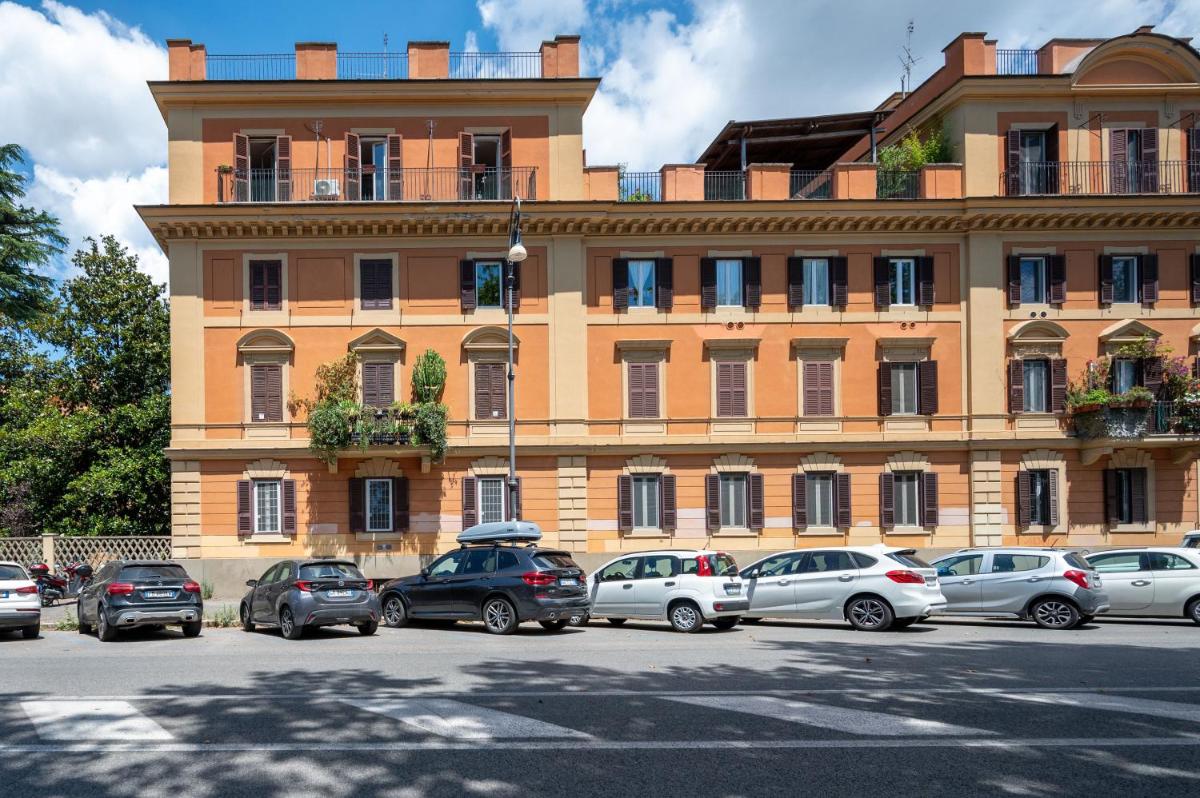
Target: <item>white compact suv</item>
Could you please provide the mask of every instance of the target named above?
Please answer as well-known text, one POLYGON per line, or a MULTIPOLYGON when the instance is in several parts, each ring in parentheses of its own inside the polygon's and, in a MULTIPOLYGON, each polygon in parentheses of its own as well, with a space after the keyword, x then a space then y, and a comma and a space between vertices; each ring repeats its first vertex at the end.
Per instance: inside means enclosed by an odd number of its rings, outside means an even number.
POLYGON ((19 628, 26 639, 35 639, 40 635, 41 603, 36 584, 31 580, 23 567, 14 562, 0 562, 0 634, 19 628))
POLYGON ((720 630, 732 628, 748 607, 735 559, 722 552, 703 550, 658 550, 626 555, 608 562, 591 576, 588 583, 592 603, 589 617, 606 619, 617 626, 628 619, 667 620, 677 632, 697 632, 707 621, 720 630))
POLYGON ((1102 576, 1111 606, 1107 614, 1111 616, 1186 617, 1200 625, 1200 549, 1181 547, 1152 547, 1148 548, 1107 550, 1088 555, 1087 562, 1102 576))
POLYGON ((878 631, 903 628, 944 608, 946 601, 940 589, 935 569, 916 556, 915 550, 876 545, 868 547, 836 547, 787 551, 764 558, 742 569, 741 573, 750 605, 743 622, 755 622, 765 617, 809 619, 845 619, 857 630, 878 631))

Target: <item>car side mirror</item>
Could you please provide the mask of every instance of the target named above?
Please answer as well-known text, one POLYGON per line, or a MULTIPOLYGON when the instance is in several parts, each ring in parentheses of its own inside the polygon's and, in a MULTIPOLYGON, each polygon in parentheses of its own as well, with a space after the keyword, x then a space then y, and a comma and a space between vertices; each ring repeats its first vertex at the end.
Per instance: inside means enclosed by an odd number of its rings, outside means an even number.
POLYGON ((422 567, 420 570, 420 574, 422 578, 428 578, 430 572, 428 567, 422 567))
POLYGON ((247 587, 252 587, 250 588, 256 587, 258 583, 258 579, 250 579, 245 582, 247 587))

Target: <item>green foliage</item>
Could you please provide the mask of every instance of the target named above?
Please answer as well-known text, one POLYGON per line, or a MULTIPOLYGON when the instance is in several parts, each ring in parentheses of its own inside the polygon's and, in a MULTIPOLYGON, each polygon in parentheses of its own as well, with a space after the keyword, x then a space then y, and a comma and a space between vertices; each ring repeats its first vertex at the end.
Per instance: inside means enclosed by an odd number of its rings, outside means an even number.
POLYGON ((316 406, 323 403, 341 403, 345 402, 356 403, 358 395, 358 374, 359 360, 356 353, 351 352, 336 360, 319 366, 315 372, 316 394, 312 399, 289 397, 289 408, 294 415, 303 410, 311 414, 316 406))
POLYGON ((52 283, 47 277, 34 271, 38 267, 46 267, 68 242, 58 230, 58 220, 50 214, 18 204, 25 195, 26 176, 15 169, 24 159, 24 151, 16 144, 0 145, 0 323, 28 322, 46 310, 52 283))
POLYGON ((441 462, 446 452, 448 408, 444 403, 425 403, 419 406, 414 426, 415 438, 415 443, 429 447, 432 460, 441 462))
POLYGON ((325 463, 335 463, 338 451, 348 448, 351 442, 350 416, 360 411, 356 402, 326 400, 315 405, 309 410, 307 424, 310 437, 309 449, 325 463))
POLYGON ((205 612, 205 621, 207 625, 211 627, 228 628, 239 624, 240 620, 237 609, 229 605, 224 605, 214 610, 205 612))
POLYGON ((210 581, 206 580, 201 582, 201 596, 203 600, 208 600, 212 598, 214 594, 214 586, 210 581))
POLYGON ((427 348, 416 360, 413 367, 412 379, 414 398, 417 403, 427 403, 440 401, 446 380, 446 364, 443 358, 435 351, 427 348))
POLYGON ((916 171, 927 164, 953 162, 953 150, 948 136, 942 124, 939 122, 927 129, 924 135, 916 129, 912 129, 897 143, 880 148, 877 154, 880 171, 916 171))
POLYGON ((79 631, 78 619, 74 611, 69 611, 55 621, 53 628, 57 631, 79 631))

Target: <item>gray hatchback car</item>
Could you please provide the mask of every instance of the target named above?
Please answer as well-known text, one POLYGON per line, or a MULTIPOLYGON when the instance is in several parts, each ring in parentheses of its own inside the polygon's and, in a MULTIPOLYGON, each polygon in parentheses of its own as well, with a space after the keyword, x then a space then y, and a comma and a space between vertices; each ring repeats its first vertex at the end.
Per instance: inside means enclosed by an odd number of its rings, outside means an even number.
POLYGON ((354 625, 362 635, 372 635, 377 631, 380 615, 379 601, 371 580, 365 578, 355 563, 341 560, 290 560, 277 563, 267 570, 260 579, 246 581, 250 589, 241 602, 239 613, 243 630, 253 632, 257 625, 277 626, 285 638, 292 640, 301 638, 307 628, 334 625, 354 625))
POLYGON ((1110 602, 1097 572, 1080 554, 1064 549, 1032 547, 965 548, 932 561, 948 605, 938 614, 986 617, 1011 617, 1034 620, 1041 627, 1052 629, 1070 629, 1108 611, 1110 602))

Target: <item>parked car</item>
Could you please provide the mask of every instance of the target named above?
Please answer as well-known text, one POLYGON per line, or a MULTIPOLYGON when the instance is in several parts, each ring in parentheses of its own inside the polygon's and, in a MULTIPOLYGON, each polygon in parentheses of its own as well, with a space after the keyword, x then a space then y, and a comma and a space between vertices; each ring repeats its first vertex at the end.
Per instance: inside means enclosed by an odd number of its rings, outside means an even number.
POLYGON ((353 625, 364 636, 376 634, 380 616, 379 600, 373 589, 373 583, 363 575, 355 563, 347 560, 286 560, 271 566, 260 579, 246 581, 249 590, 240 603, 239 614, 243 630, 252 633, 258 625, 278 627, 285 639, 292 640, 300 639, 308 628, 336 625, 353 625))
POLYGON ((464 546, 437 559, 416 574, 386 582, 380 591, 384 623, 391 627, 404 627, 412 620, 482 620, 487 632, 494 634, 512 634, 522 622, 536 621, 546 630, 559 631, 574 617, 584 615, 590 606, 585 585, 586 575, 567 552, 538 546, 534 541, 518 546, 507 536, 503 525, 498 525, 493 537, 471 530, 459 537, 464 546))
POLYGON ((119 630, 138 627, 180 625, 185 637, 197 637, 202 629, 203 607, 200 585, 190 578, 182 566, 173 562, 154 560, 120 560, 107 563, 96 573, 91 584, 80 593, 76 609, 80 634, 89 634, 95 627, 99 640, 107 642, 115 640, 119 630))
POLYGON ((40 633, 41 605, 38 588, 23 567, 16 562, 0 562, 0 633, 6 633, 15 629, 20 629, 25 639, 36 639, 40 633))
POLYGON ((1086 559, 1102 577, 1111 603, 1108 616, 1185 617, 1200 625, 1200 549, 1177 547, 1152 547, 1154 548, 1110 550, 1089 555, 1086 559))
POLYGON ((743 621, 752 623, 767 617, 814 619, 846 619, 855 630, 880 631, 903 628, 944 608, 947 602, 939 587, 935 569, 917 556, 914 550, 877 545, 870 547, 839 547, 787 551, 764 558, 742 569, 740 573, 750 605, 743 621))
POLYGON ((749 608, 735 559, 723 552, 691 549, 647 551, 623 556, 607 563, 594 574, 589 583, 591 599, 590 618, 605 618, 614 625, 620 625, 628 619, 667 620, 677 632, 698 632, 706 622, 721 630, 731 629, 749 608))
POLYGON ((1180 545, 1183 548, 1195 549, 1200 548, 1200 530, 1192 530, 1184 535, 1180 545))
POLYGON ((1040 547, 965 548, 933 561, 947 605, 942 614, 983 617, 1009 617, 1032 620, 1043 628, 1065 630, 1093 621, 1094 617, 1109 610, 1109 598, 1096 571, 1081 554, 1068 550, 1040 547))

